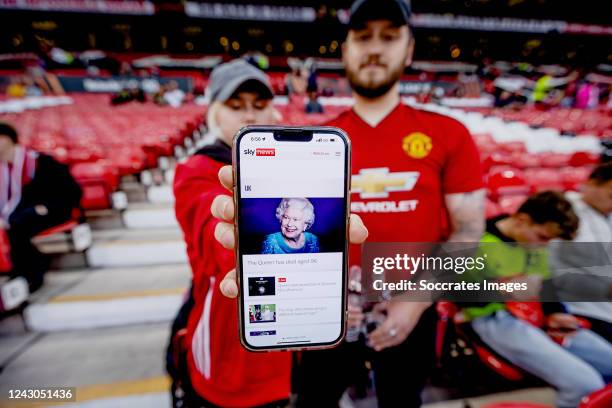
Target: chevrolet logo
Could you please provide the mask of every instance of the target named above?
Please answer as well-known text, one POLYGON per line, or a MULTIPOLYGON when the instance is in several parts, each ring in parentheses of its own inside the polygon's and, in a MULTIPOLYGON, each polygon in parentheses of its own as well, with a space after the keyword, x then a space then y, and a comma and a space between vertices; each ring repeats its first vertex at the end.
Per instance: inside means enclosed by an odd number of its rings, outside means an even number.
POLYGON ((419 177, 420 172, 396 172, 390 173, 388 168, 370 168, 360 170, 359 174, 352 177, 351 190, 352 193, 359 193, 362 199, 369 198, 385 198, 389 196, 389 192, 396 191, 409 191, 413 189, 419 177))

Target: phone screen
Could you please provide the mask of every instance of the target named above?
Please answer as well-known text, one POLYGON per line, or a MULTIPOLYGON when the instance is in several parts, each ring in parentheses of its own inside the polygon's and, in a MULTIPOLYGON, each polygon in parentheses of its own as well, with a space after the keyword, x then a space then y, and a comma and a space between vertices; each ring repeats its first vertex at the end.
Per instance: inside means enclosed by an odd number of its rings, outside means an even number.
POLYGON ((334 345, 343 337, 347 246, 349 141, 341 132, 323 128, 313 128, 299 135, 308 135, 298 140, 283 130, 269 130, 252 129, 244 131, 235 140, 236 189, 238 224, 237 262, 241 289, 240 305, 242 341, 246 348, 256 350, 267 349, 306 348, 334 345))

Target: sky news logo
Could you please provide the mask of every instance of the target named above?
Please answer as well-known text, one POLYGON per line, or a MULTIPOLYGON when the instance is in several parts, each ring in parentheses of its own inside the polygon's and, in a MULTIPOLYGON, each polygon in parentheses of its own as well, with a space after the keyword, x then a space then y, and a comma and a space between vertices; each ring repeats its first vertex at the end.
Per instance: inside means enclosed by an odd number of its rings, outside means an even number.
POLYGON ((275 149, 273 148, 256 148, 255 150, 251 149, 245 149, 244 152, 245 155, 266 156, 275 156, 275 149))

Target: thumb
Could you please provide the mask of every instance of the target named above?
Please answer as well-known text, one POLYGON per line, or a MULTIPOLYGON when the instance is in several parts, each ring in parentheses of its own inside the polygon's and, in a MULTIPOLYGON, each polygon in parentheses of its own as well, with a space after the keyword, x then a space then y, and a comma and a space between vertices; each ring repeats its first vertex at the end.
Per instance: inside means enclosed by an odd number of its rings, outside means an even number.
POLYGON ((236 270, 234 269, 227 273, 221 282, 219 286, 221 293, 225 296, 229 298, 237 298, 239 291, 236 279, 236 270))

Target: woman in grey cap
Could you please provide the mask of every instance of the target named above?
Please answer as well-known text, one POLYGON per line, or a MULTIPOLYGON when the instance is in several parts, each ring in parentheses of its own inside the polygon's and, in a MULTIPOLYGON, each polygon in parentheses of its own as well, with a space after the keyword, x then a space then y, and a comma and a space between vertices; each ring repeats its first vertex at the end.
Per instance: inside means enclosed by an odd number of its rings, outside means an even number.
POLYGON ((206 94, 206 98, 210 100, 207 116, 207 125, 212 137, 221 141, 230 146, 234 136, 241 127, 254 124, 271 124, 278 119, 278 113, 272 106, 273 94, 267 76, 260 70, 242 59, 237 59, 230 62, 220 65, 213 70, 211 74, 206 94))
MULTIPOLYGON (((175 212, 185 238, 193 279, 190 297, 182 308, 173 325, 173 335, 168 352, 168 370, 173 378, 173 406, 192 407, 282 407, 287 404, 290 390, 291 355, 286 352, 265 354, 247 352, 239 343, 236 299, 227 299, 219 290, 219 283, 228 271, 236 266, 233 251, 223 248, 214 237, 219 220, 213 217, 210 210, 214 197, 228 192, 219 181, 218 172, 225 165, 231 163, 231 142, 234 135, 242 126, 254 124, 273 124, 276 120, 272 100, 273 95, 266 74, 243 60, 236 60, 216 67, 212 72, 207 93, 210 103, 208 114, 208 125, 215 140, 198 151, 184 163, 177 166, 174 183, 175 212)), ((269 335, 272 331, 262 331, 260 335, 269 335)))

